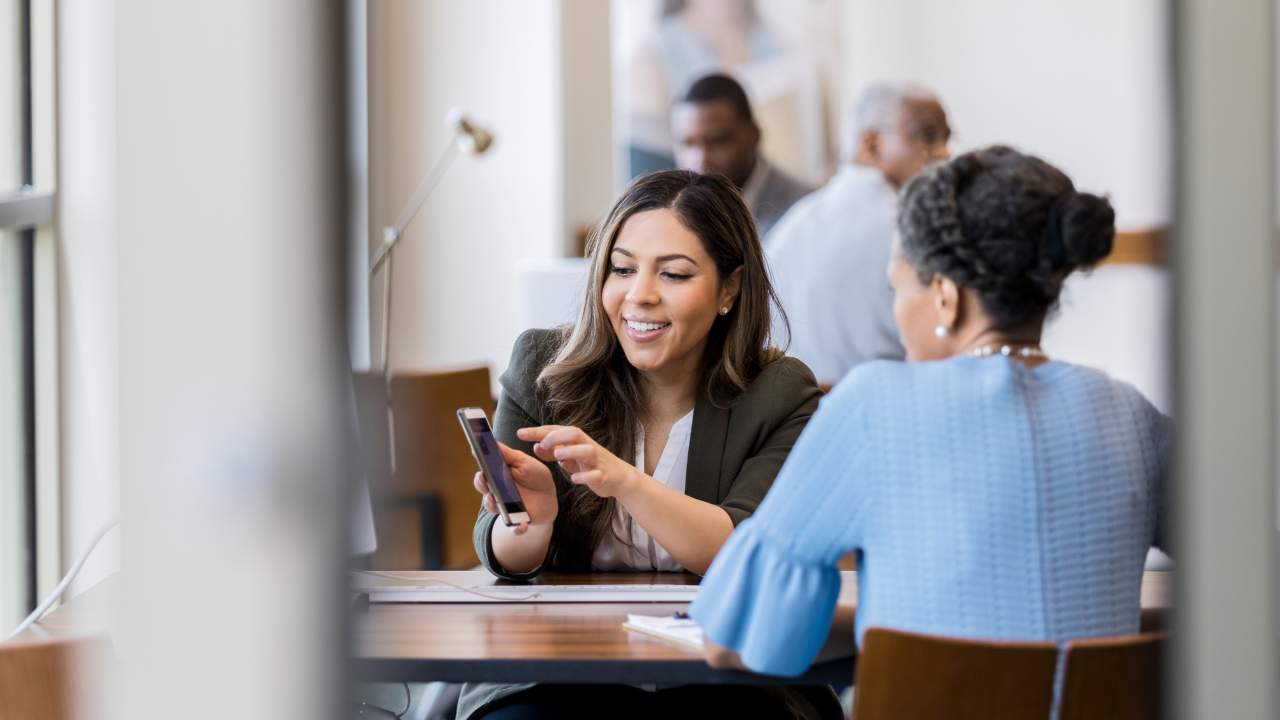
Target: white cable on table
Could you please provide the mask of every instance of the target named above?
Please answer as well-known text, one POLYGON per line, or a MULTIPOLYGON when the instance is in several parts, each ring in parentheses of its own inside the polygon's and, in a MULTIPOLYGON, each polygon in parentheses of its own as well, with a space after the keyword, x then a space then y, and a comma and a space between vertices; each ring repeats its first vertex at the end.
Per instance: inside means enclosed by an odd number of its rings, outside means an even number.
MULTIPOLYGON (((439 583, 472 594, 489 599, 504 601, 523 601, 537 598, 540 594, 532 593, 524 596, 516 597, 493 595, 437 578, 429 578, 413 575, 398 574, 393 572, 369 570, 360 570, 359 572, 387 578, 410 580, 417 582, 439 583)), ((375 590, 374 588, 369 588, 364 591, 375 590)))
POLYGON ((28 627, 39 619, 65 591, 67 587, 76 576, 96 546, 109 530, 119 523, 120 517, 118 513, 105 523, 95 534, 59 584, 54 590, 6 639, 10 639, 28 627))

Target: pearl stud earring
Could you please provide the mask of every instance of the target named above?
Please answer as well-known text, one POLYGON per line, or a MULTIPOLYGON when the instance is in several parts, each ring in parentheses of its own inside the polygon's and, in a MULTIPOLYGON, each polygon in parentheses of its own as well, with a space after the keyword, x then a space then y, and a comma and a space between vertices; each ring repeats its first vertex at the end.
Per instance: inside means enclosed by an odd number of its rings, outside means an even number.
POLYGON ((727 306, 725 306, 721 308, 720 314, 723 315, 727 315, 727 312, 728 314, 730 308, 727 306))
POLYGON ((940 324, 935 327, 935 336, 940 339, 948 337, 949 332, 948 328, 940 324))

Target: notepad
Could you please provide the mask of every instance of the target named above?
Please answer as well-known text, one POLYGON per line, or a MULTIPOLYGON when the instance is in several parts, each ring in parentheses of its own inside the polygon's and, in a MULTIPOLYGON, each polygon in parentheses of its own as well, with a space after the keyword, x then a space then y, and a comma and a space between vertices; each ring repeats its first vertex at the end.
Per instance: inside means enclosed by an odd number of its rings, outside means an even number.
POLYGON ((663 639, 686 648, 701 652, 703 648, 703 631, 692 619, 680 619, 669 616, 656 616, 627 614, 628 621, 622 624, 624 628, 663 639))

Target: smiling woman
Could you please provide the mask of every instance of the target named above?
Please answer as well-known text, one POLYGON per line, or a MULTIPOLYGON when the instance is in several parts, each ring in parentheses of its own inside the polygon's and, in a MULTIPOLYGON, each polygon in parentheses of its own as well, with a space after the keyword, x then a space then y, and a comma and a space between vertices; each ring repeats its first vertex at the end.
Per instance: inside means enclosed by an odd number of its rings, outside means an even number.
MULTIPOLYGON (((772 341, 771 312, 780 316, 753 220, 737 189, 722 176, 666 170, 639 178, 621 197, 588 247, 592 266, 580 317, 571 328, 529 331, 519 339, 503 383, 494 429, 531 519, 512 529, 496 521, 496 507, 479 476, 475 488, 485 496, 474 537, 478 553, 492 573, 508 579, 527 579, 543 571, 659 571, 704 573, 736 525, 753 514, 822 396, 813 375, 800 361, 785 357, 772 341)), ((830 688, 682 688, 626 696, 634 688, 621 687, 611 707, 635 707, 641 716, 699 717, 732 712, 751 717, 838 717, 841 710, 830 688)), ((599 697, 606 687, 557 692, 498 685, 467 685, 460 702, 459 717, 526 717, 557 717, 584 697, 599 697)))
POLYGON ((638 370, 680 382, 699 371, 709 332, 718 314, 727 315, 741 288, 742 266, 736 268, 722 281, 711 258, 695 235, 683 225, 675 213, 666 208, 637 213, 624 227, 611 252, 609 275, 604 284, 602 296, 604 308, 628 359, 638 370))

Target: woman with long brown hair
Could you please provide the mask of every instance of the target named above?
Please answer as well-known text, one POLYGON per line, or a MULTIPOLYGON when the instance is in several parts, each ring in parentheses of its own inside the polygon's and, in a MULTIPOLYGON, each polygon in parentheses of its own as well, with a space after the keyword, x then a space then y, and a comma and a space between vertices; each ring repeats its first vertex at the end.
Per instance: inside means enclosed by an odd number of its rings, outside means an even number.
MULTIPOLYGON (((519 338, 503 383, 494 429, 531 519, 512 529, 497 521, 497 508, 478 474, 475 488, 485 496, 473 538, 486 568, 507 579, 527 579, 541 572, 662 571, 704 573, 736 525, 754 513, 822 396, 812 373, 799 361, 786 357, 772 342, 771 317, 777 306, 751 214, 734 186, 722 176, 665 170, 641 177, 624 193, 589 244, 590 270, 579 318, 571 328, 527 331, 519 338)), ((584 708, 618 717, 689 717, 732 713, 751 717, 818 718, 841 712, 830 688, 681 687, 650 692, 629 686, 525 686, 467 685, 459 707, 458 718, 576 717, 584 708)))

